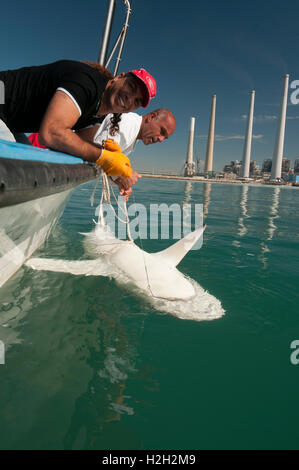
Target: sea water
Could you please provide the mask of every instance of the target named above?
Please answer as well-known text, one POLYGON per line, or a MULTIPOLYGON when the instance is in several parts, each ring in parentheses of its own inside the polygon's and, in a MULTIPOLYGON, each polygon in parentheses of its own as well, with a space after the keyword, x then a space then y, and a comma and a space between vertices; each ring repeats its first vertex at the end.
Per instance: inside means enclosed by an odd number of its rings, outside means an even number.
MULTIPOLYGON (((5 347, 5 364, 0 364, 0 449, 159 449, 298 448, 298 406, 299 364, 291 360, 293 340, 299 340, 298 279, 299 267, 298 258, 299 232, 298 211, 299 193, 297 188, 141 179, 137 184, 134 193, 134 202, 147 206, 151 203, 203 204, 204 221, 207 225, 201 250, 190 251, 177 268, 191 279, 197 290, 197 297, 186 303, 152 300, 111 276, 79 276, 61 272, 36 271, 24 266, 0 290, 0 339, 5 347)), ((60 220, 46 243, 34 256, 67 260, 82 260, 87 257, 80 233, 92 231, 95 209, 89 203, 93 182, 76 189, 60 220)), ((168 247, 173 240, 142 240, 143 249, 151 253, 168 247)))

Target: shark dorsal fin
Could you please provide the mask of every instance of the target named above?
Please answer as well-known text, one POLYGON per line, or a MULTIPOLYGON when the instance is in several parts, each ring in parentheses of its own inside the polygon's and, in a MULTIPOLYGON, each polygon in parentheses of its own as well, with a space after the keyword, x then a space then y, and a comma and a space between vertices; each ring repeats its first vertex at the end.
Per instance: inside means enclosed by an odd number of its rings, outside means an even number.
POLYGON ((153 255, 169 265, 174 267, 178 264, 190 250, 200 238, 202 236, 206 226, 199 228, 185 236, 185 237, 166 249, 161 251, 154 254, 153 255))

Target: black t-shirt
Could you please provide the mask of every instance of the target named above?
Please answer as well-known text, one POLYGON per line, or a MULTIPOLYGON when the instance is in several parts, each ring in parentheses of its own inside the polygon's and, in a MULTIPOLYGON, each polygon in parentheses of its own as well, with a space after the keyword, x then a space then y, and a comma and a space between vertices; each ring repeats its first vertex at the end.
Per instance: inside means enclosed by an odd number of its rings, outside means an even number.
POLYGON ((81 129, 103 119, 94 117, 99 107, 102 95, 109 79, 91 66, 85 63, 67 60, 62 60, 57 62, 41 66, 26 67, 19 69, 0 72, 0 80, 4 81, 5 91, 5 104, 1 106, 1 117, 12 131, 25 132, 38 132, 46 110, 56 90, 60 88, 69 95, 76 105, 81 114, 73 129, 81 129))

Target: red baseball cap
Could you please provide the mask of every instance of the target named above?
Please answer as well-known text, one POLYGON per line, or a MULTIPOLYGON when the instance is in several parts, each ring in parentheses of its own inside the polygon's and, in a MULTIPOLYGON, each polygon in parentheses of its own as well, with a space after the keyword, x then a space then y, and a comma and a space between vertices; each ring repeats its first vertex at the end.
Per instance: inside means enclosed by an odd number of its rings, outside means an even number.
POLYGON ((127 73, 130 73, 134 75, 142 81, 145 86, 143 87, 144 89, 144 100, 142 105, 143 107, 147 107, 151 99, 155 97, 156 93, 156 82, 154 78, 144 69, 142 68, 138 68, 140 69, 133 70, 127 73))

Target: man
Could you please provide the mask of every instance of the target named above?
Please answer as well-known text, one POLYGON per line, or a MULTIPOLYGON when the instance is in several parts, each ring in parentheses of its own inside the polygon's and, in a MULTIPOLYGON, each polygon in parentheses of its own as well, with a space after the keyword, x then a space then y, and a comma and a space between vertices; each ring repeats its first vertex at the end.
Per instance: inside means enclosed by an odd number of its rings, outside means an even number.
POLYGON ((5 93, 5 103, 0 105, 0 117, 12 132, 26 132, 39 131, 39 137, 40 143, 50 148, 74 155, 91 162, 96 162, 108 170, 111 161, 117 162, 114 166, 119 172, 120 176, 125 177, 132 174, 132 170, 128 171, 128 165, 122 153, 99 149, 97 146, 80 138, 73 130, 87 126, 109 113, 126 113, 136 109, 141 106, 146 107, 156 93, 156 84, 154 78, 144 69, 133 70, 127 73, 122 73, 113 78, 110 72, 97 64, 65 60, 42 66, 26 67, 16 70, 11 70, 0 72, 0 80, 4 83, 5 93))
MULTIPOLYGON (((138 140, 142 140, 145 145, 161 142, 170 137, 173 133, 176 127, 176 121, 172 113, 167 108, 160 108, 141 117, 135 113, 129 113, 121 115, 121 120, 118 124, 118 131, 113 133, 113 126, 111 126, 111 114, 106 117, 102 124, 78 131, 82 138, 100 145, 103 140, 112 139, 118 143, 125 154, 129 154, 134 150, 138 140)), ((123 181, 119 178, 114 181, 119 186, 120 192, 127 200, 132 192, 132 185, 127 184, 126 180, 123 181)), ((132 176, 141 177, 137 173, 132 176)))
MULTIPOLYGON (((77 133, 81 138, 92 143, 99 144, 111 138, 120 145, 123 153, 127 155, 131 153, 135 148, 137 141, 140 140, 146 145, 164 141, 172 135, 176 127, 176 121, 172 113, 167 108, 160 108, 143 116, 131 112, 122 115, 118 126, 118 130, 114 129, 113 124, 113 114, 108 114, 102 123, 85 129, 78 130, 77 133)), ((34 146, 40 146, 38 139, 38 134, 34 133, 28 138, 34 146)), ((120 193, 127 197, 132 193, 131 187, 127 187, 120 193)), ((118 178, 114 181, 118 184, 118 178)), ((136 174, 138 178, 141 175, 136 174)))
MULTIPOLYGON (((77 134, 83 139, 92 143, 99 144, 108 139, 116 141, 120 146, 123 152, 127 155, 131 153, 135 148, 137 141, 140 140, 146 145, 163 141, 172 135, 176 126, 176 121, 172 113, 167 108, 159 108, 143 116, 131 112, 122 115, 118 126, 118 130, 115 130, 112 122, 113 114, 108 114, 105 118, 102 123, 83 129, 77 131, 77 134)), ((39 143, 38 137, 38 133, 33 133, 28 137, 32 145, 39 147, 46 147, 39 143)))
POLYGON ((118 124, 119 130, 114 130, 111 120, 114 115, 108 114, 102 123, 95 126, 77 131, 81 138, 97 144, 101 144, 103 140, 112 139, 118 142, 123 152, 127 155, 131 153, 135 148, 137 141, 140 140, 146 145, 164 141, 172 135, 176 127, 176 121, 172 113, 167 108, 160 108, 143 116, 131 112, 121 116, 121 120, 118 124))

